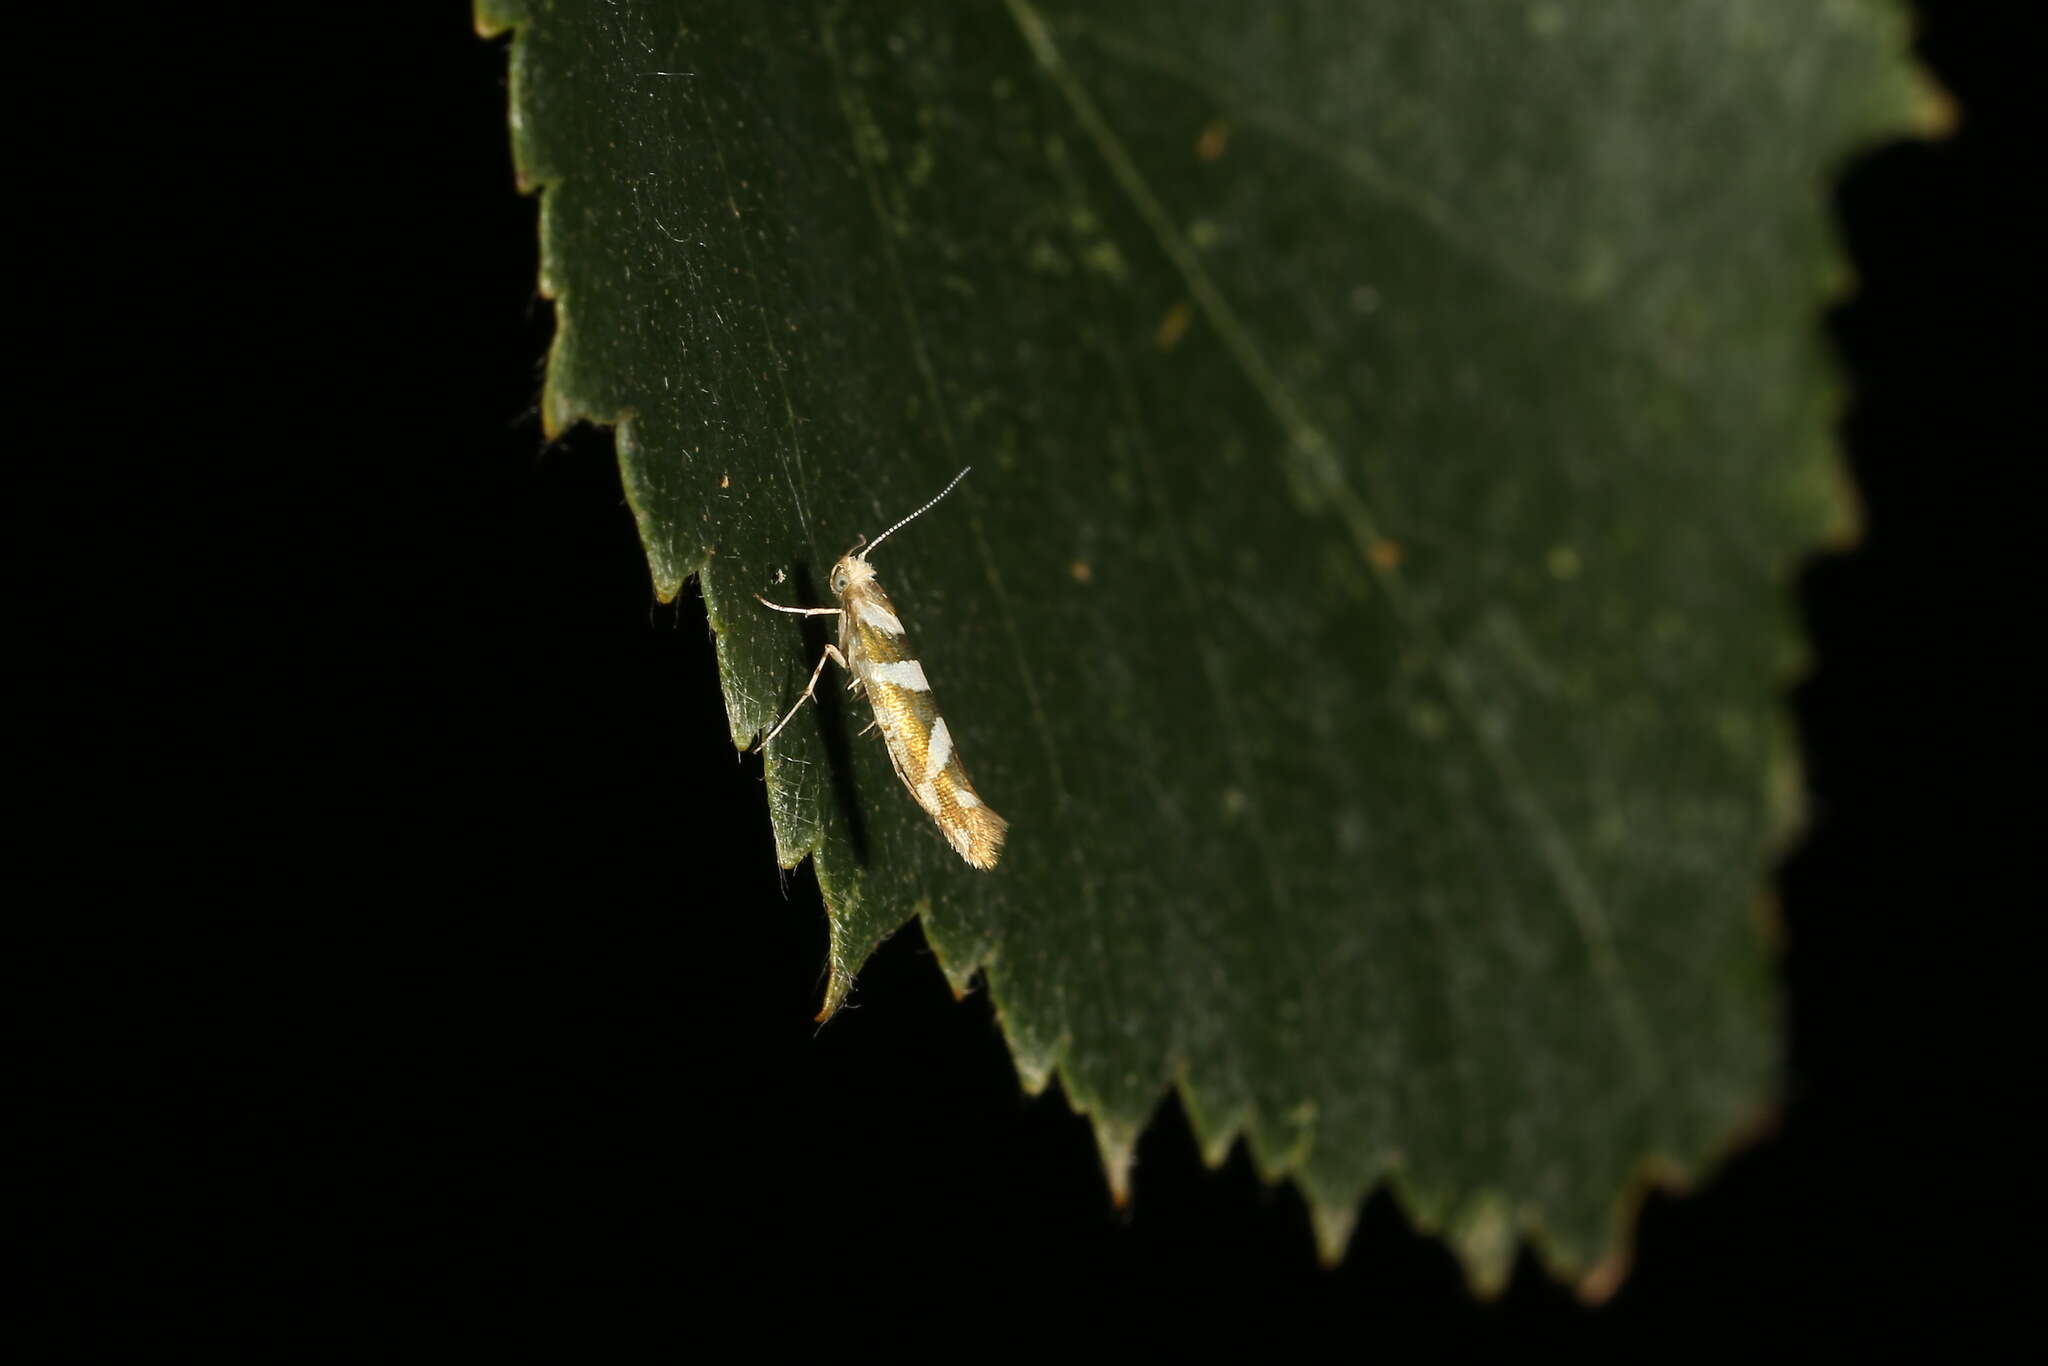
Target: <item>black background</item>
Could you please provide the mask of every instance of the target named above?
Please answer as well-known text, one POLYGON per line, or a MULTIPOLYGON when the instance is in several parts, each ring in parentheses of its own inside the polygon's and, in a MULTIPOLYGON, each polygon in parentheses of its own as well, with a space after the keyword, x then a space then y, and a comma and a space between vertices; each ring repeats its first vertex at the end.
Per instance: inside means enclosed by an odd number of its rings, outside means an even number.
POLYGON ((1502 1299, 1472 1302, 1450 1255, 1375 1194, 1343 1267, 1319 1271, 1298 1197, 1260 1184, 1242 1154, 1208 1172, 1170 1102, 1140 1145, 1132 1209, 1110 1208, 1087 1129, 1057 1095, 1022 1097, 984 999, 955 1004, 913 927, 881 951, 840 1020, 815 1030, 825 929, 811 873, 775 871, 758 762, 730 748, 701 606, 656 606, 604 432, 544 443, 533 408, 552 313, 535 295, 535 204, 513 192, 505 140, 502 45, 477 40, 458 5, 372 43, 339 24, 254 50, 223 38, 218 80, 160 130, 182 154, 143 161, 159 215, 138 216, 129 256, 151 293, 120 322, 150 403, 123 459, 124 541, 97 533, 73 549, 114 581, 84 632, 122 664, 119 699, 98 722, 108 757, 51 781, 50 808, 103 832, 64 862, 62 990, 28 1016, 29 1056, 51 1065, 63 1135, 46 1183, 59 1215, 49 1259, 78 1341, 114 1325, 275 1344, 633 1339, 662 1351, 734 1341, 827 1354, 870 1346, 973 1354, 1025 1338, 1225 1348, 1239 1339, 1366 1354, 1421 1329, 1438 1345, 1549 1341, 1551 1332, 1648 1345, 1713 1327, 1749 1335, 1793 1323, 1852 1338, 1956 1322, 2004 1265, 1964 1216, 2003 1197, 1961 1065, 1971 919, 2002 900, 1985 878, 1999 827, 1973 820, 1959 766, 2009 733, 1992 691, 1993 653, 1954 604, 1999 573, 1981 507, 2011 482, 2020 362, 1986 316, 2012 313, 2023 224, 2014 194, 2017 86, 1993 6, 1926 5, 1921 53, 1964 111, 1951 140, 1877 149, 1848 169, 1836 202, 1862 291, 1825 321, 1854 386, 1843 434, 1867 510, 1863 545, 1812 565, 1799 583, 1817 661, 1792 698, 1805 738, 1814 824, 1783 869, 1793 1073, 1780 1126, 1689 1199, 1648 1199, 1633 1274, 1606 1308, 1588 1312, 1524 1255, 1502 1299))

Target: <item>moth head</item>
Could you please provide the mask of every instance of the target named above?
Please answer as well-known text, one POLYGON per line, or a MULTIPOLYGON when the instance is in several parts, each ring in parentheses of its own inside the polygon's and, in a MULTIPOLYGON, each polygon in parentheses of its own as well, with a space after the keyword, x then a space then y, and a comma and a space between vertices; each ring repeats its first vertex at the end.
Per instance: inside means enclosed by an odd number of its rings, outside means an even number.
POLYGON ((875 572, 871 565, 857 553, 849 553, 836 562, 830 575, 829 588, 835 596, 843 596, 853 589, 874 580, 875 572))

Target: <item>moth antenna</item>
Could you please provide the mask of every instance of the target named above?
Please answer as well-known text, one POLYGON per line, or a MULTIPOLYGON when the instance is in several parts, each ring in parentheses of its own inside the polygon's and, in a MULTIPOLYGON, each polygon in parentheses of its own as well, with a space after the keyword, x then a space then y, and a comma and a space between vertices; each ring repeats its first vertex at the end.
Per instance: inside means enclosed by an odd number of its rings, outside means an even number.
POLYGON ((953 489, 971 470, 971 466, 964 468, 930 501, 889 528, 858 552, 859 558, 865 559, 889 536, 929 510, 948 495, 953 489))

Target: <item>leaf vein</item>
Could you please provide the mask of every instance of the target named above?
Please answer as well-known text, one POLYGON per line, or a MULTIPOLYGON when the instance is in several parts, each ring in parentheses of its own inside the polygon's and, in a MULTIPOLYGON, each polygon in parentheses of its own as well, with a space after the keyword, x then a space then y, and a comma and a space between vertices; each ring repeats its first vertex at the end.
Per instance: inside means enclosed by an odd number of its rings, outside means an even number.
POLYGON ((1042 16, 1028 0, 1004 0, 1025 41, 1140 216, 1288 438, 1288 452, 1312 486, 1330 498, 1403 627, 1409 631, 1443 681, 1463 726, 1487 761, 1532 840, 1574 922, 1617 1027, 1630 1053, 1640 1087, 1649 1090, 1657 1074, 1656 1054, 1640 1009, 1621 970, 1609 917, 1570 844, 1530 782, 1513 750, 1482 723, 1476 688, 1466 670, 1451 655, 1429 613, 1412 597, 1396 564, 1371 552, 1383 540, 1371 509, 1343 475, 1328 436, 1311 421, 1167 213, 1090 94, 1067 65, 1042 16))
POLYGON ((1307 123, 1249 97, 1212 72, 1087 20, 1070 18, 1061 21, 1062 28, 1079 34, 1113 56, 1169 77, 1199 91, 1243 121, 1328 164, 1348 178, 1431 226, 1466 255, 1533 293, 1559 299, 1576 299, 1579 295, 1562 273, 1546 264, 1523 260, 1485 237, 1456 207, 1391 169, 1369 150, 1335 145, 1307 123))

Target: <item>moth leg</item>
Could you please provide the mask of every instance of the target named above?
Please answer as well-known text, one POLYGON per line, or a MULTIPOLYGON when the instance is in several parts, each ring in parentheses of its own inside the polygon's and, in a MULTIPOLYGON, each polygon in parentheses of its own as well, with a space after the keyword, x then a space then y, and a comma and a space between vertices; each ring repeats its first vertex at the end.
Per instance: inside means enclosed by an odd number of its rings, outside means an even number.
POLYGON ((764 748, 790 721, 805 701, 812 699, 819 676, 828 660, 836 662, 843 668, 848 668, 847 662, 835 646, 827 644, 803 692, 782 719, 762 739, 756 747, 757 751, 764 748))
POLYGON ((779 612, 796 615, 812 616, 823 615, 841 615, 841 608, 803 608, 783 606, 770 602, 756 593, 757 600, 763 605, 779 612))
POLYGON ((865 728, 859 733, 859 737, 864 737, 874 731, 880 725, 879 717, 873 717, 865 728))

